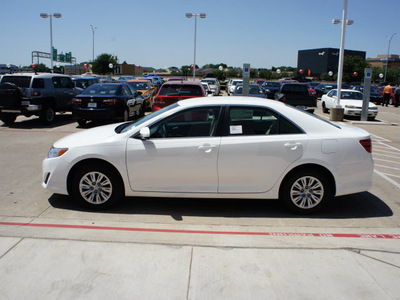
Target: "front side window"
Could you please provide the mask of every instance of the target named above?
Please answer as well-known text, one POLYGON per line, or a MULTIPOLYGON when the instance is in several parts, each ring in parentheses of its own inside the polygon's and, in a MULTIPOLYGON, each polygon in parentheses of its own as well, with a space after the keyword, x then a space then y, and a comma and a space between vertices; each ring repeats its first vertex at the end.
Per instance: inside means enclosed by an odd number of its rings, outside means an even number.
POLYGON ((294 124, 279 114, 267 108, 259 107, 231 107, 229 111, 228 126, 228 135, 232 136, 239 135, 262 135, 285 134, 294 134, 303 133, 303 131, 294 124))
POLYGON ((217 128, 221 107, 202 107, 200 108, 190 109, 179 112, 155 124, 150 127, 150 134, 151 138, 178 138, 180 137, 184 138, 191 137, 208 137, 215 136, 217 128))

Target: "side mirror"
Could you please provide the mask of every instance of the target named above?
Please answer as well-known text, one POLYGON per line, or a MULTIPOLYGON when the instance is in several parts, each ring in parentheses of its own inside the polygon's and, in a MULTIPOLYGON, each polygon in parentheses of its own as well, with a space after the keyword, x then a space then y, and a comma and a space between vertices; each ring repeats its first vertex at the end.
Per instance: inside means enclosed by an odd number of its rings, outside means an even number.
POLYGON ((149 127, 144 127, 140 129, 139 133, 139 137, 143 140, 149 139, 150 137, 150 131, 149 127))

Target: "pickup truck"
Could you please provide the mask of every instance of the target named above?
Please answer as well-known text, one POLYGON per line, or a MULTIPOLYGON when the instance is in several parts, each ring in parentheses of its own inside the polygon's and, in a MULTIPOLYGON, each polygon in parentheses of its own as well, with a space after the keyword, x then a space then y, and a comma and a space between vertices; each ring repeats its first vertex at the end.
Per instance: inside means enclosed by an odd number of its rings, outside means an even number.
POLYGON ((309 94, 308 88, 306 85, 293 83, 285 83, 281 85, 279 91, 275 95, 275 100, 283 102, 287 104, 307 111, 313 113, 317 106, 317 100, 315 96, 309 94))

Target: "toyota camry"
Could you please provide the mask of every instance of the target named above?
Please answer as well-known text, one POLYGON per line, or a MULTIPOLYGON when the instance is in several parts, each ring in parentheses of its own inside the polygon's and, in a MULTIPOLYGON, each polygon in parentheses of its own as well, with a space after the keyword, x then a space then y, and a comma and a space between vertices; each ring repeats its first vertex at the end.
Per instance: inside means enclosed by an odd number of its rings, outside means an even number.
POLYGON ((175 103, 134 122, 128 122, 103 126, 72 134, 55 142, 43 163, 43 187, 55 193, 68 195, 77 202, 95 209, 111 207, 126 196, 151 197, 216 198, 279 199, 292 211, 303 214, 317 212, 337 196, 366 191, 372 185, 373 161, 370 135, 364 130, 342 123, 332 123, 277 101, 244 97, 205 97, 185 100, 175 103))

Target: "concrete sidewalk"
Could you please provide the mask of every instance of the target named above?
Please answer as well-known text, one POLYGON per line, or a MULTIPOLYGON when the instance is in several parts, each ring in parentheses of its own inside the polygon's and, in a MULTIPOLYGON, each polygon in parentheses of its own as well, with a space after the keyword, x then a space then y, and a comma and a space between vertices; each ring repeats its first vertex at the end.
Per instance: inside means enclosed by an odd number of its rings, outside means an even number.
POLYGON ((247 248, 140 244, 129 242, 107 242, 35 238, 0 237, 0 299, 178 299, 386 299, 400 299, 400 253, 381 251, 376 251, 341 249, 247 248))

